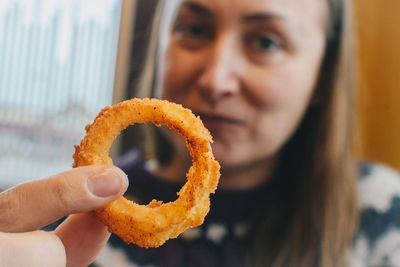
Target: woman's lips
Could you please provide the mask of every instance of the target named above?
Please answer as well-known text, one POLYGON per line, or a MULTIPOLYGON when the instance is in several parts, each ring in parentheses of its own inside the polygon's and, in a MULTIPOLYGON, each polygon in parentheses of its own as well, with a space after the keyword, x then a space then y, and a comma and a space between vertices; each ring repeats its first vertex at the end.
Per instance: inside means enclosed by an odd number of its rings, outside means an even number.
POLYGON ((226 116, 216 115, 212 114, 196 113, 200 118, 205 126, 205 127, 211 131, 216 130, 221 130, 236 127, 243 126, 244 122, 238 119, 226 116))

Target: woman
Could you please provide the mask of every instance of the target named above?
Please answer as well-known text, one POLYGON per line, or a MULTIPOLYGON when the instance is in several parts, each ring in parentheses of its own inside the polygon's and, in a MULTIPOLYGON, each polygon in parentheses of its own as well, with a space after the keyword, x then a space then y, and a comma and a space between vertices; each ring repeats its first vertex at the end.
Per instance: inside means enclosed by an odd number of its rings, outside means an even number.
MULTIPOLYGON (((162 10, 161 29, 154 34, 160 36, 158 54, 156 65, 157 78, 153 95, 188 107, 200 117, 214 138, 213 153, 221 165, 222 175, 217 193, 212 199, 211 209, 204 224, 195 231, 189 231, 176 240, 169 241, 163 247, 149 251, 134 247, 126 248, 126 254, 134 263, 167 266, 342 266, 349 262, 349 252, 356 258, 350 246, 355 239, 359 219, 358 194, 358 169, 351 154, 353 115, 353 84, 350 13, 348 1, 280 0, 254 1, 197 0, 193 1, 169 2, 162 10)), ((156 163, 149 169, 136 152, 122 159, 120 166, 128 175, 136 177, 133 195, 137 201, 148 202, 153 198, 169 201, 174 199, 174 194, 185 180, 185 174, 191 162, 182 140, 164 129, 156 132, 156 163)), ((117 239, 112 239, 111 247, 120 249, 124 245, 117 239)), ((151 64, 146 70, 146 77, 153 81, 150 70, 155 69, 151 64)), ((152 88, 144 81, 141 88, 152 88)))
MULTIPOLYGON (((245 220, 236 222, 251 228, 253 237, 239 245, 232 241, 232 246, 236 245, 241 249, 251 247, 240 260, 235 260, 239 266, 250 260, 249 264, 304 266, 323 264, 327 266, 340 263, 344 260, 347 248, 354 234, 357 218, 355 165, 350 155, 352 115, 351 73, 347 69, 351 58, 343 56, 350 48, 345 35, 349 22, 342 2, 306 0, 300 1, 203 1, 183 1, 178 10, 161 65, 165 67, 159 71, 161 81, 157 87, 161 97, 189 108, 199 115, 214 138, 213 151, 222 168, 219 190, 213 200, 209 217, 213 218, 220 200, 219 196, 229 190, 249 191, 260 196, 259 203, 247 203, 255 209, 245 206, 248 211, 245 220), (263 191, 255 193, 253 189, 261 187, 263 191)), ((182 182, 190 162, 181 141, 167 134, 166 139, 172 144, 173 152, 158 159, 162 164, 157 166, 153 172, 158 176, 173 182, 182 182)), ((226 263, 230 258, 217 256, 206 265, 226 263)), ((145 191, 135 181, 135 192, 145 191)), ((165 249, 174 245, 173 241, 167 244, 165 249)), ((223 224, 224 218, 213 222, 223 224)), ((221 250, 217 245, 209 250, 221 250)), ((129 168, 121 166, 130 175, 129 168)), ((159 143, 156 148, 162 149, 159 143)))
MULTIPOLYGON (((114 236, 95 262, 101 266, 134 266, 138 265, 179 266, 364 266, 396 265, 395 252, 400 243, 398 238, 382 243, 383 233, 392 231, 389 226, 400 225, 396 220, 359 210, 365 199, 376 195, 371 184, 365 185, 360 180, 356 164, 351 154, 353 114, 350 14, 347 0, 250 0, 194 0, 179 2, 169 0, 163 10, 159 55, 156 70, 157 76, 154 95, 184 105, 200 116, 214 138, 213 151, 222 168, 219 188, 212 199, 210 212, 202 226, 188 231, 157 249, 142 249, 135 246, 127 246, 114 236), (390 221, 377 230, 371 230, 376 223, 384 220, 390 221)), ((3 203, 14 203, 19 191, 28 196, 55 183, 57 194, 51 194, 55 206, 46 205, 46 217, 30 221, 31 216, 22 224, 0 228, 4 231, 27 231, 45 224, 64 214, 92 209, 116 198, 127 188, 126 179, 118 170, 107 167, 90 167, 77 169, 52 179, 18 187, 0 198, 3 203), (66 186, 64 176, 78 177, 66 186), (83 205, 76 205, 77 196, 82 200, 83 205), (100 170, 107 170, 106 174, 96 175, 100 170)), ((119 165, 133 180, 134 191, 127 192, 139 202, 147 202, 153 198, 170 201, 185 179, 185 173, 191 162, 181 138, 164 129, 156 133, 156 161, 146 161, 135 151, 120 160, 119 165)), ((82 266, 92 261, 108 237, 104 228, 83 215, 74 215, 58 228, 55 235, 50 235, 59 246, 65 245, 65 252, 57 251, 70 266, 82 266), (76 248, 77 237, 85 236, 85 242, 76 248)), ((399 195, 400 187, 395 175, 387 172, 383 179, 390 181, 392 190, 382 207, 399 195)), ((371 181, 371 166, 363 165, 361 174, 370 173, 363 181, 371 181)), ((31 207, 29 203, 18 203, 18 207, 31 207)), ((146 72, 147 77, 153 80, 151 73, 146 72)), ((31 239, 37 244, 39 236, 31 239)), ((18 218, 9 215, 2 218, 18 218)), ((32 209, 23 209, 27 214, 32 209)), ((369 208, 376 206, 370 202, 369 208)))

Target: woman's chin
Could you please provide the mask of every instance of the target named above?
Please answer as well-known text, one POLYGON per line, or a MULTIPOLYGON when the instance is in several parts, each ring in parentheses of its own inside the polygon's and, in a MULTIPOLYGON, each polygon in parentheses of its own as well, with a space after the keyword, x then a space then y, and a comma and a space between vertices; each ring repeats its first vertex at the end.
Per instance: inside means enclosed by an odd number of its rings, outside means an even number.
POLYGON ((218 162, 220 164, 222 172, 224 170, 232 169, 245 163, 246 159, 247 158, 242 157, 239 155, 235 155, 235 153, 215 150, 213 153, 215 158, 218 162))
POLYGON ((253 152, 242 149, 232 150, 223 149, 217 146, 213 146, 213 153, 215 158, 219 163, 221 167, 221 174, 225 174, 235 172, 246 171, 250 171, 253 169, 258 169, 264 165, 268 165, 268 162, 272 161, 276 158, 277 154, 273 153, 257 154, 253 152))

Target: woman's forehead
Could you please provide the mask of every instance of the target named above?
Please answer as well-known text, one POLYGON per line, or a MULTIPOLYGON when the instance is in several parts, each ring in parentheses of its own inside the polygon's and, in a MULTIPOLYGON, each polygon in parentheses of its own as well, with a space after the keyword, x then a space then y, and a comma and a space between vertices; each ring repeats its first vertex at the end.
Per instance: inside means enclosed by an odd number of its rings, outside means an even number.
POLYGON ((192 12, 211 17, 229 16, 230 18, 234 17, 241 18, 264 14, 270 16, 278 17, 287 20, 292 21, 308 19, 315 19, 319 22, 325 22, 327 6, 327 0, 244 0, 184 0, 182 6, 191 10, 192 12))

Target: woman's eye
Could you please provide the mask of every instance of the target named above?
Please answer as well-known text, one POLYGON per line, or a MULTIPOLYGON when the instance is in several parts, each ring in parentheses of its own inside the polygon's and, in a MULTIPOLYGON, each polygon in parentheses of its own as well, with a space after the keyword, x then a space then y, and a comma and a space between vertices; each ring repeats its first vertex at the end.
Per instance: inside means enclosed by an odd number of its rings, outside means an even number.
POLYGON ((176 40, 184 47, 190 49, 198 49, 202 47, 208 43, 212 38, 213 34, 211 29, 205 25, 194 23, 177 23, 174 27, 174 35, 176 36, 176 40))
POLYGON ((246 35, 244 40, 245 44, 245 50, 247 54, 250 59, 258 64, 269 64, 279 59, 281 55, 283 55, 287 48, 285 44, 280 37, 273 34, 264 34, 257 33, 253 34, 246 35))
POLYGON ((270 50, 277 47, 277 45, 272 39, 265 37, 260 37, 258 40, 259 48, 262 50, 270 50))
POLYGON ((196 37, 194 38, 206 37, 210 34, 209 33, 206 27, 202 25, 194 24, 177 24, 175 27, 175 31, 180 34, 183 35, 187 35, 187 37, 196 37))
POLYGON ((199 37, 200 36, 204 36, 206 31, 205 30, 203 27, 197 25, 194 25, 187 27, 187 33, 192 35, 193 36, 199 37))
POLYGON ((254 48, 262 52, 268 52, 277 49, 279 46, 278 42, 269 37, 263 36, 258 37, 254 38, 253 43, 253 48, 254 48))

